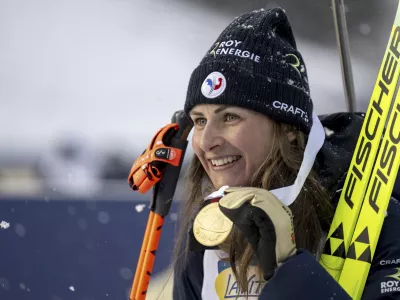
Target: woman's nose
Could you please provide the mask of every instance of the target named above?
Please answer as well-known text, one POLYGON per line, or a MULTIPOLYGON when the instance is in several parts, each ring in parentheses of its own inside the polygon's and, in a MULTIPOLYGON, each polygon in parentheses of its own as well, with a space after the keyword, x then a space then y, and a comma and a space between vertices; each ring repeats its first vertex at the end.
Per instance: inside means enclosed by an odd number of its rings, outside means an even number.
POLYGON ((222 146, 224 141, 223 134, 220 129, 215 126, 211 124, 207 124, 203 130, 200 139, 200 147, 204 152, 208 152, 213 150, 217 147, 218 147, 222 146))

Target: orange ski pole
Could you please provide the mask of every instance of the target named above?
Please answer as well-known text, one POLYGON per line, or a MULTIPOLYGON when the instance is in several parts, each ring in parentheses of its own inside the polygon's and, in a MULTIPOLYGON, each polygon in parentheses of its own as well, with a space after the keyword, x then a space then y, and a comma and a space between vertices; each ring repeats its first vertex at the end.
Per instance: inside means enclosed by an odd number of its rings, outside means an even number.
POLYGON ((136 299, 136 292, 138 288, 140 279, 142 275, 141 275, 143 271, 142 271, 145 259, 145 254, 148 248, 148 244, 152 227, 153 220, 154 214, 152 211, 150 211, 148 221, 146 227, 143 241, 136 270, 130 294, 130 298, 131 300, 136 299))
POLYGON ((147 248, 144 254, 144 260, 141 272, 140 273, 140 277, 135 296, 134 300, 143 300, 145 299, 153 268, 156 256, 156 253, 161 235, 162 228, 164 221, 164 217, 153 213, 154 214, 149 240, 148 238, 147 248))
POLYGON ((153 190, 148 221, 145 232, 131 291, 130 296, 130 300, 145 300, 147 291, 155 261, 156 253, 161 235, 164 219, 168 215, 178 180, 184 156, 188 142, 187 138, 193 126, 193 124, 189 117, 182 111, 174 112, 172 123, 177 123, 179 127, 178 130, 170 140, 168 146, 177 148, 182 150, 182 155, 178 166, 167 164, 162 173, 162 178, 154 185, 153 190))

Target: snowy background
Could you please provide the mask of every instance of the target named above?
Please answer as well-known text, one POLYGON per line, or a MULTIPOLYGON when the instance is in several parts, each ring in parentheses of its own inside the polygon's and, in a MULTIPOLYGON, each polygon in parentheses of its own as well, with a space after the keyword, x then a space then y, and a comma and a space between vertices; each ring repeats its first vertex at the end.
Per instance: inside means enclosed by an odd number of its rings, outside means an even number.
MULTIPOLYGON (((125 180, 132 162, 146 146, 157 129, 169 122, 173 112, 183 107, 189 75, 207 50, 227 24, 236 16, 252 9, 273 7, 279 5, 285 8, 294 29, 298 46, 306 62, 313 101, 318 114, 346 110, 330 0, 279 1, 199 0, 71 0, 67 1, 55 0, 0 0, 0 245, 27 247, 38 242, 37 238, 26 239, 32 231, 40 236, 39 228, 53 226, 56 220, 50 218, 58 209, 67 213, 59 218, 78 225, 77 229, 54 226, 53 235, 75 235, 86 229, 93 212, 93 227, 107 225, 110 239, 118 231, 124 230, 123 223, 111 223, 128 205, 131 215, 127 216, 125 225, 136 226, 133 219, 136 214, 143 217, 134 220, 145 226, 147 211, 138 212, 136 206, 146 203, 147 198, 130 192, 125 180), (61 199, 60 207, 45 206, 45 213, 38 218, 40 202, 51 204, 61 199), (104 207, 98 210, 93 203, 102 203, 104 207), (29 203, 29 208, 22 206, 16 210, 21 203, 29 203), (80 206, 82 215, 74 219, 80 206)), ((345 1, 358 110, 365 110, 374 84, 395 14, 397 0, 345 1)), ((11 272, 8 256, 2 255, 0 261, 0 299, 62 299, 104 299, 88 293, 80 295, 73 285, 60 279, 66 287, 67 297, 55 292, 39 298, 30 290, 31 296, 16 296, 15 290, 27 292, 28 282, 13 279, 26 272, 27 262, 14 264, 11 272)), ((124 248, 124 256, 129 256, 118 278, 124 280, 124 293, 129 286, 143 230, 138 229, 135 237, 128 235, 118 246, 124 248)), ((82 251, 93 250, 87 241, 99 232, 95 231, 82 237, 82 251)), ((116 247, 105 250, 100 247, 102 259, 116 247)), ((44 282, 36 284, 36 289, 47 290, 44 282)), ((160 271, 167 265, 168 255, 160 266, 160 271)), ((173 236, 172 226, 165 235, 173 236)), ((116 286, 117 282, 109 282, 109 286, 116 286)), ((172 214, 171 224, 176 220, 172 214)), ((53 245, 64 245, 62 241, 53 245)))
MULTIPOLYGON (((313 100, 318 114, 346 110, 330 1, 286 1, 273 2, 263 1, 212 1, 156 0, 144 1, 114 0, 56 1, 52 0, 16 1, 2 0, 0 4, 0 125, 0 178, 7 178, 7 184, 0 182, 0 190, 22 190, 9 177, 30 179, 32 174, 46 174, 55 180, 76 184, 76 189, 86 190, 77 181, 92 183, 93 178, 109 179, 120 178, 130 167, 126 165, 145 147, 156 130, 168 122, 173 112, 183 107, 189 76, 208 48, 227 24, 240 13, 262 7, 272 7, 280 5, 286 9, 296 34, 298 46, 306 61, 313 100), (66 147, 82 166, 61 170, 60 153, 66 147)), ((351 42, 354 79, 359 110, 365 109, 372 90, 394 16, 395 1, 346 1, 348 24, 351 42)), ((24 189, 36 188, 31 180, 24 189)))

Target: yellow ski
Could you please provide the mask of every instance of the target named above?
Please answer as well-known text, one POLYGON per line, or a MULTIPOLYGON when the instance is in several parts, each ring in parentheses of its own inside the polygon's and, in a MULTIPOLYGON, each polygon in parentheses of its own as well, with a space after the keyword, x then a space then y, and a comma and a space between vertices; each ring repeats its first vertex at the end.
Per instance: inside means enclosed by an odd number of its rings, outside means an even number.
POLYGON ((376 248, 387 208, 390 200, 393 188, 400 164, 400 93, 397 94, 384 135, 364 200, 362 206, 361 210, 349 248, 347 252, 345 262, 339 279, 339 283, 353 299, 360 299, 362 295, 376 248))
MULTIPOLYGON (((366 210, 365 205, 369 205, 375 199, 374 203, 378 206, 376 191, 378 183, 374 184, 374 180, 382 180, 384 171, 388 174, 388 169, 382 170, 379 159, 383 159, 386 164, 388 160, 397 160, 397 152, 392 154, 395 148, 385 148, 386 136, 382 144, 376 167, 374 165, 385 125, 390 109, 400 73, 400 2, 399 4, 389 40, 365 117, 362 127, 334 217, 320 262, 324 267, 335 279, 341 283, 349 294, 356 296, 355 290, 364 288, 364 284, 361 284, 361 278, 352 278, 353 283, 357 283, 358 288, 346 281, 351 279, 347 268, 357 267, 353 264, 346 267, 346 273, 341 276, 345 261, 351 242, 355 242, 361 233, 362 235, 366 224, 362 223, 358 226, 355 232, 356 224, 360 213, 365 195, 366 203, 363 207, 362 214, 366 210), (366 195, 367 187, 371 188, 366 195), (357 233, 353 239, 354 232, 357 233)), ((390 180, 386 177, 385 187, 380 186, 379 205, 379 213, 373 220, 382 217, 380 224, 383 222, 383 214, 382 210, 386 210, 389 199, 385 199, 381 191, 385 190, 390 196, 393 186, 390 182, 394 181, 399 163, 391 168, 390 180)), ((392 116, 388 124, 386 135, 390 135, 391 122, 398 122, 396 112, 397 96, 392 116)), ((370 235, 373 231, 379 237, 381 225, 375 224, 370 224, 368 230, 373 230, 369 233, 370 243, 374 237, 370 235)), ((367 221, 372 213, 368 213, 365 217, 360 218, 361 222, 367 221)), ((354 244, 357 259, 360 259, 358 245, 354 244)), ((357 270, 357 274, 364 274, 365 266, 357 270)), ((392 134, 396 137, 397 131, 392 128, 392 134)), ((388 144, 395 146, 390 138, 388 144)), ((371 249, 371 259, 375 249, 371 249)))

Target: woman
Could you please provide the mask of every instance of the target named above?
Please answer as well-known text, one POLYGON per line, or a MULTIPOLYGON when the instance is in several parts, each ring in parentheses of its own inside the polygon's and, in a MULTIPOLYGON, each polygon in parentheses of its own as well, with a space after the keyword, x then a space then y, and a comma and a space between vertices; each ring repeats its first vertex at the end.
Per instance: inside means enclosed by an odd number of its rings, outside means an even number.
MULTIPOLYGON (((313 105, 310 97, 305 64, 297 49, 290 25, 283 9, 253 11, 236 18, 221 34, 191 75, 184 109, 195 124, 192 143, 195 154, 187 174, 188 196, 182 216, 175 254, 174 299, 225 299, 241 297, 265 299, 350 299, 346 293, 318 262, 333 215, 339 192, 345 176, 362 122, 362 115, 338 114, 318 118, 313 111, 313 105), (206 197, 212 192, 220 189, 219 202, 206 197), (331 130, 326 137, 320 122, 331 130)), ((400 262, 400 234, 398 228, 400 217, 398 200, 392 199, 364 293, 364 299, 377 299, 394 296, 400 292, 382 290, 381 284, 400 262), (382 260, 394 263, 382 264, 382 260)))

